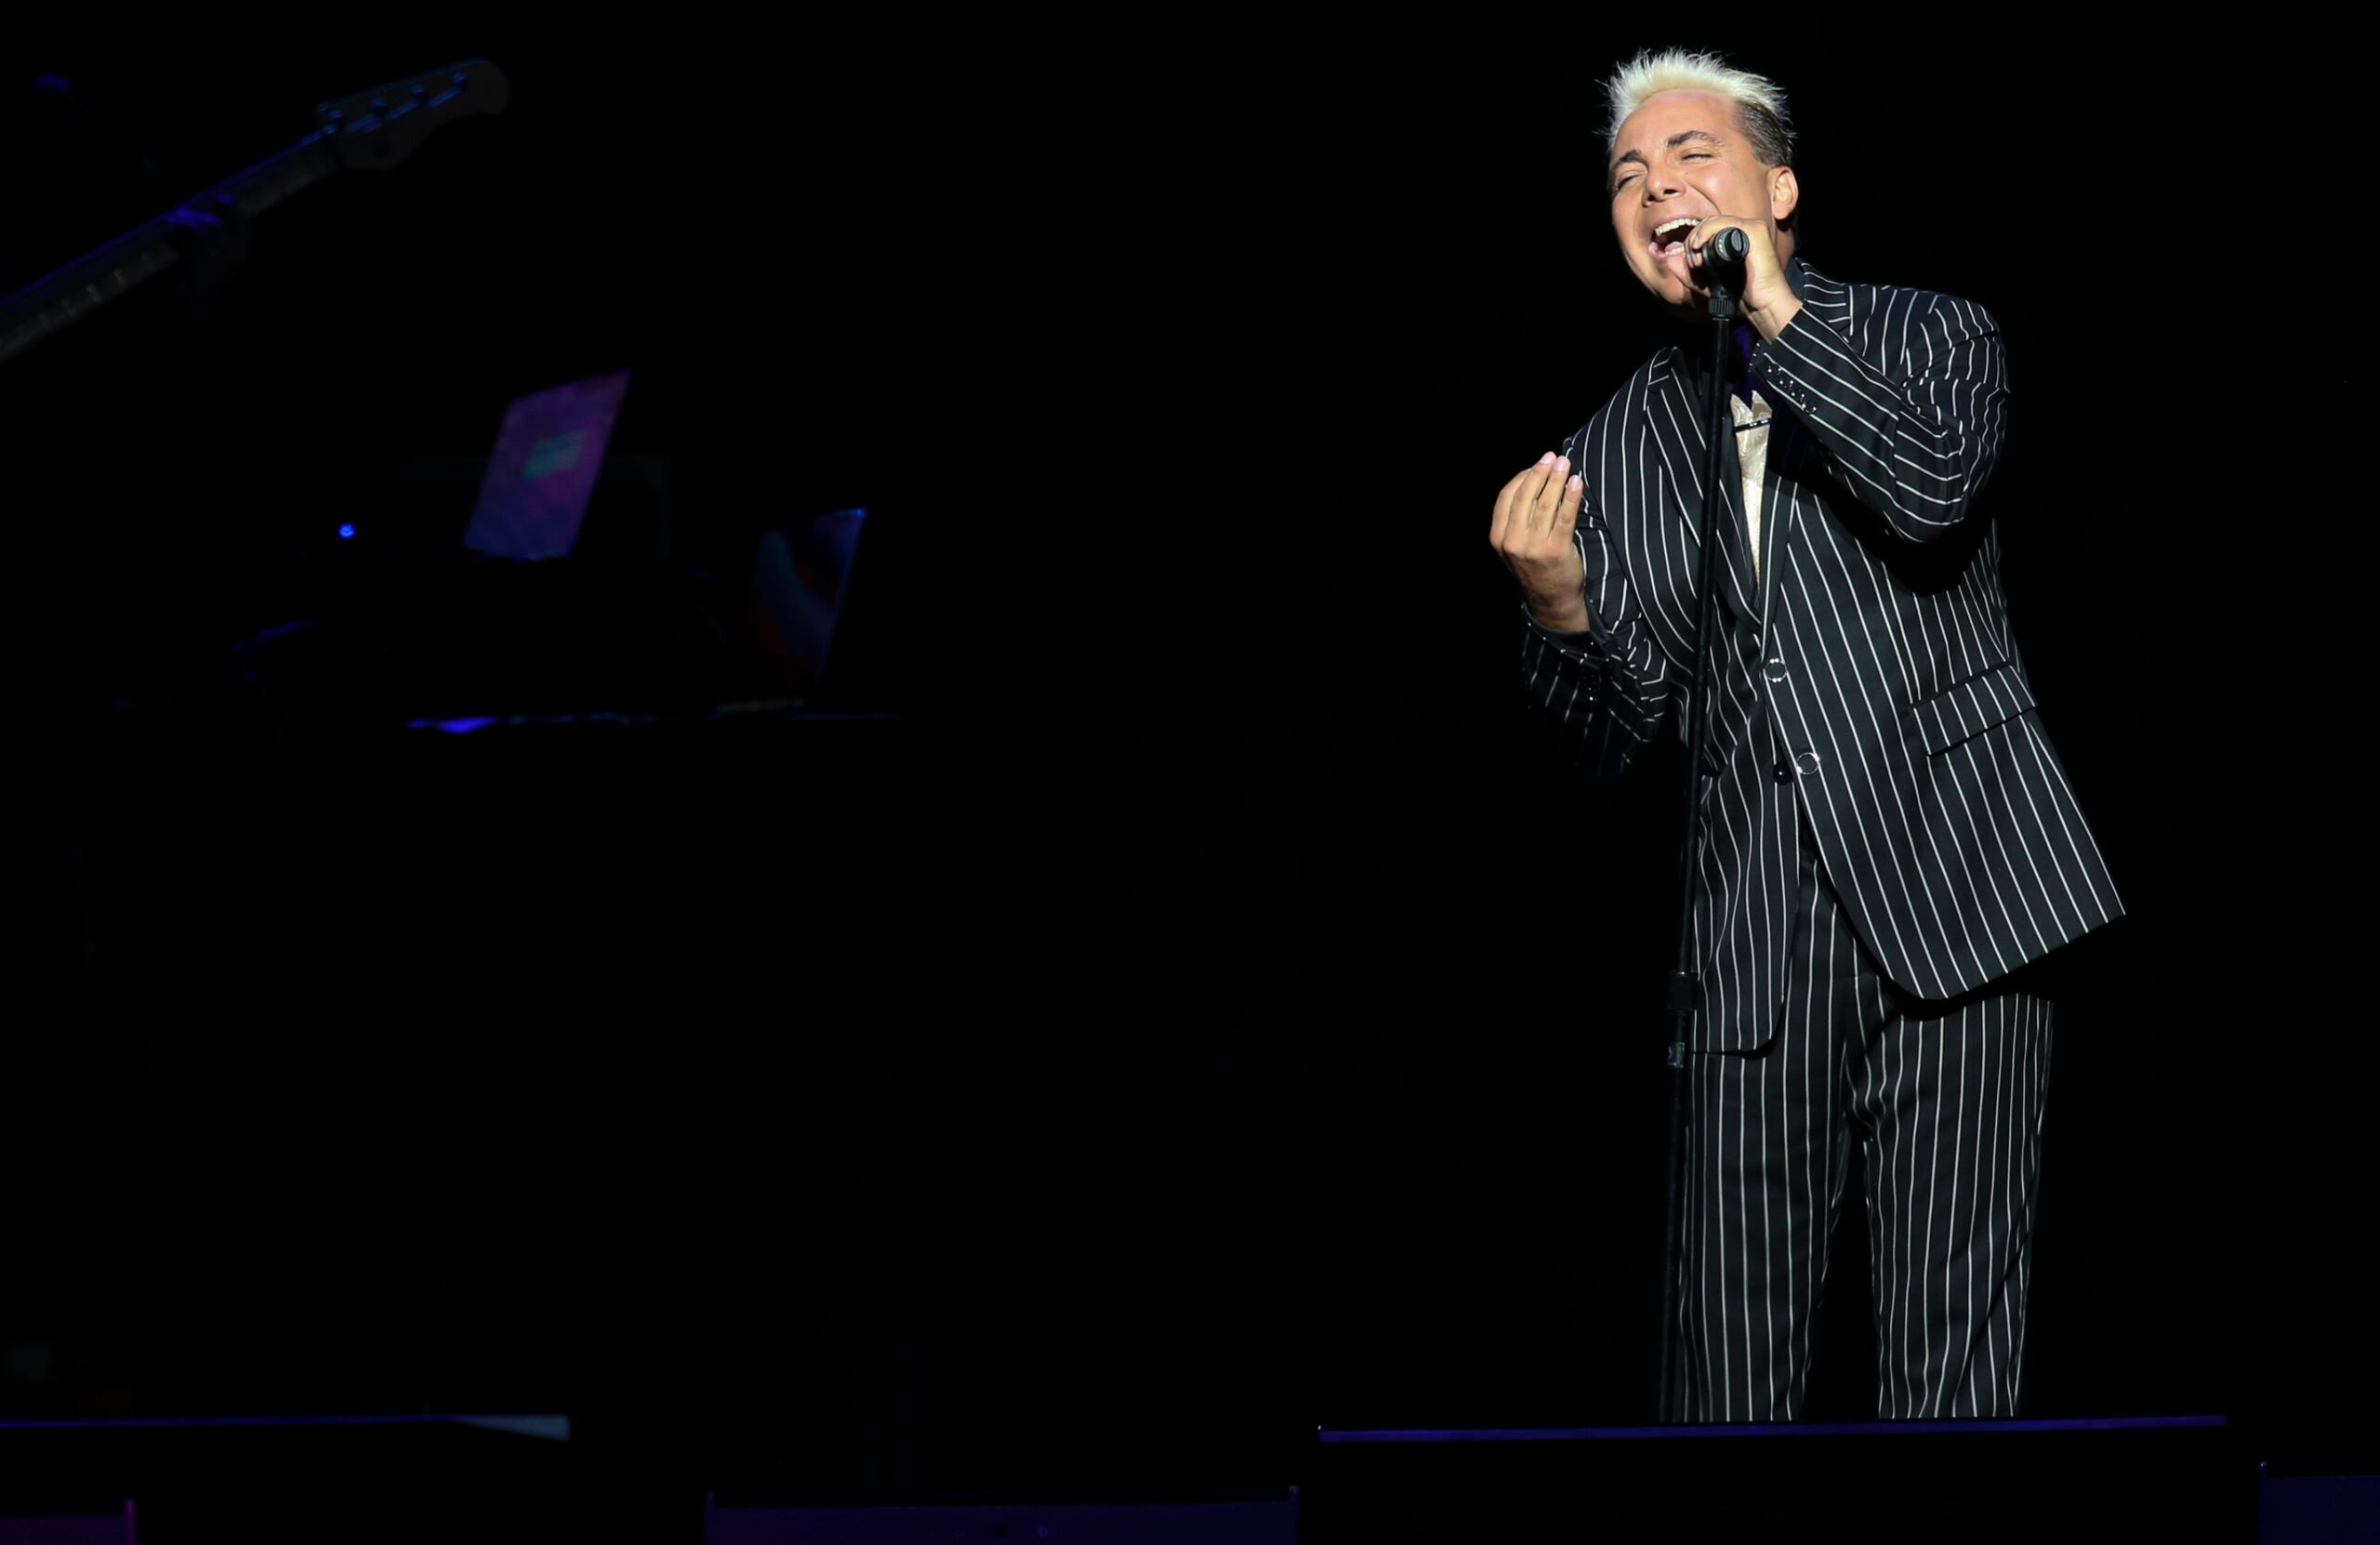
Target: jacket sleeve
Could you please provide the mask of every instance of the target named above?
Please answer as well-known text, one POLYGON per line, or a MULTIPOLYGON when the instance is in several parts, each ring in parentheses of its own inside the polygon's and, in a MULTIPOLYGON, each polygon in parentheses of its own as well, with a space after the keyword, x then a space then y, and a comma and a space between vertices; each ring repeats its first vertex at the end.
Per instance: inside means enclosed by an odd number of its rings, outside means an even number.
POLYGON ((1582 563, 1591 628, 1581 632, 1560 632, 1541 627, 1522 605, 1524 688, 1533 715, 1581 767, 1599 776, 1615 776, 1625 771, 1658 732, 1671 699, 1670 663, 1652 638, 1626 573, 1610 550, 1601 512, 1590 497, 1582 506, 1574 537, 1582 563))
POLYGON ((1997 463, 2003 442, 2008 387, 1998 323, 1985 309, 1954 298, 1928 294, 1915 300, 1906 323, 1886 323, 1867 330, 1871 342, 1863 349, 1805 305, 1781 332, 1755 350, 1755 367, 1772 399, 1790 408, 1831 461, 1843 487, 1897 539, 1922 545, 1948 535, 1966 515, 1997 463))

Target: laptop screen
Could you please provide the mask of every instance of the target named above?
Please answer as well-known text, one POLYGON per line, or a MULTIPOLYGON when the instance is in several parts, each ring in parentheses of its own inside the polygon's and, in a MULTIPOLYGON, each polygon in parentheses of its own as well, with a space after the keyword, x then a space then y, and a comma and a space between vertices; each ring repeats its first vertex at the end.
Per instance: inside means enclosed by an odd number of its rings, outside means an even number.
POLYGON ((746 639, 748 662, 764 689, 806 698, 816 693, 837 627, 866 511, 855 508, 774 522, 764 529, 756 547, 747 604, 746 639))
POLYGON ((567 556, 575 545, 598 481, 609 440, 631 374, 625 369, 518 397, 509 405, 463 540, 467 548, 494 558, 540 560, 567 556))

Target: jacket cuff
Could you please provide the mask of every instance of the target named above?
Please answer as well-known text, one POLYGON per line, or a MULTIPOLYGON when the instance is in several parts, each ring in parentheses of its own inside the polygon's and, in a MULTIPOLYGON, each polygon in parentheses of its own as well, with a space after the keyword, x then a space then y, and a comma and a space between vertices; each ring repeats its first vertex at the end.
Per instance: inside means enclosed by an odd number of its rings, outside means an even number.
POLYGON ((1752 352, 1750 368, 1773 401, 1788 403, 1805 417, 1812 413, 1813 379, 1825 373, 1814 350, 1813 331, 1823 327, 1805 303, 1774 339, 1757 342, 1752 352))
POLYGON ((1550 628, 1540 623, 1522 601, 1518 609, 1526 626, 1542 640, 1571 659, 1583 663, 1594 662, 1596 656, 1607 657, 1617 651, 1617 641, 1604 619, 1590 607, 1590 627, 1587 630, 1568 631, 1550 628))

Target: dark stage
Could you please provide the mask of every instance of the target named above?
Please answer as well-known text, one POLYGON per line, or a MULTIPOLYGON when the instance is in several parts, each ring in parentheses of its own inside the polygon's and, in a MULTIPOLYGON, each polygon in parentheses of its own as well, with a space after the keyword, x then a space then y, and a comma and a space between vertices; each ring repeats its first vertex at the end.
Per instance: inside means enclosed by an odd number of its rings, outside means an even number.
MULTIPOLYGON (((1593 82, 1658 33, 1093 39, 1042 21, 843 20, 769 43, 684 20, 591 36, 416 23, 258 46, 190 30, 11 48, 0 288, 14 289, 305 137, 317 103, 475 57, 502 68, 504 110, 443 123, 390 171, 344 171, 256 216, 196 296, 167 274, 0 363, 14 574, 7 1285, 0 1296, 0 1516, 137 1509, 140 1539, 831 1538, 790 1509, 911 1508, 881 1527, 1119 1539, 1810 1536, 1855 1523, 1942 1539, 2070 1524, 2183 1538, 2309 1538, 2300 1482, 2373 1473, 2369 1014, 2360 983, 2360 654, 2352 390, 2359 273, 2273 234, 2346 206, 2370 136, 2279 104, 2208 44, 2086 63, 2016 40, 1706 41, 1793 93, 1811 258, 1831 272, 1973 297, 2003 322, 2013 405, 1993 501, 2026 667, 2129 915, 2063 956, 2019 1423, 1878 1423, 1865 1274, 1845 1270, 1824 1302, 1805 1421, 1770 1432, 1653 1428, 1665 1097, 1660 1053, 1686 754, 1667 738, 1624 780, 1581 779, 1523 716, 1514 585, 1484 540, 1498 486, 1575 429, 1672 332, 1612 250, 1593 82), (461 561, 467 516, 509 403, 628 370, 574 555, 545 564, 461 561), (769 535, 803 517, 866 510, 825 677, 797 703, 742 650, 769 535)), ((1865 1260, 1859 1208, 1846 1206, 1838 1260, 1865 1260)))

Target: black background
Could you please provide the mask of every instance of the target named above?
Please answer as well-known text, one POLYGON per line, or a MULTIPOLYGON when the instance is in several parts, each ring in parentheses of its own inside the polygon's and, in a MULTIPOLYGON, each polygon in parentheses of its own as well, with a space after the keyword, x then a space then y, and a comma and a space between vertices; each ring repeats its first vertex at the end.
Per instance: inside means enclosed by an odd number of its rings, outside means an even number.
MULTIPOLYGON (((681 23, 605 37, 438 31, 270 47, 149 36, 44 56, 158 171, 12 217, 11 252, 73 251, 297 138, 313 101, 476 53, 507 67, 512 110, 441 132, 396 174, 337 181, 263 218, 225 313, 185 334, 161 304, 10 367, 25 767, 15 1172, 7 1400, 19 1414, 565 1407, 654 1486, 1291 1479, 1314 1425, 1634 1420, 1648 1414, 1660 1170, 1657 988, 1673 914, 1674 754, 1612 786, 1580 786, 1530 739, 1518 709, 1511 588, 1482 540, 1494 489, 1585 417, 1671 327, 1631 285, 1601 219, 1598 77, 1646 36, 1085 37, 995 23, 747 40, 681 23), (868 506, 834 701, 906 716, 884 733, 273 742, 197 708, 135 733, 91 705, 188 692, 232 639, 308 601, 303 562, 406 455, 481 451, 512 395, 625 363, 637 371, 615 450, 671 458, 685 553, 729 554, 761 512, 868 506)), ((2364 843, 2349 594, 2360 565, 2316 405, 2347 384, 2326 337, 2325 280, 2267 228, 2370 137, 2207 127, 2221 60, 2178 53, 2082 73, 2014 42, 1922 47, 1899 37, 1785 41, 1730 53, 1789 86, 1804 135, 1805 254, 1824 271, 1970 296, 2001 316, 2016 394, 1998 508, 2013 608, 2045 717, 2132 915, 2075 950, 2057 1039, 2024 1397, 2032 1415, 2228 1410, 2279 1448, 2346 1443, 2373 1351, 2359 1294, 2369 1014, 2355 968, 2364 843)), ((1855 1273, 1822 1342, 1814 1415, 1870 1408, 1855 1273)))

